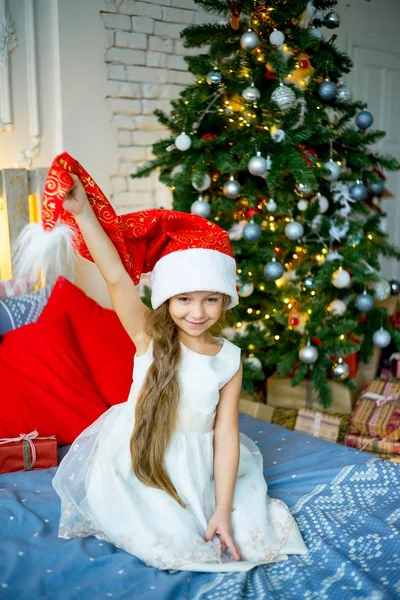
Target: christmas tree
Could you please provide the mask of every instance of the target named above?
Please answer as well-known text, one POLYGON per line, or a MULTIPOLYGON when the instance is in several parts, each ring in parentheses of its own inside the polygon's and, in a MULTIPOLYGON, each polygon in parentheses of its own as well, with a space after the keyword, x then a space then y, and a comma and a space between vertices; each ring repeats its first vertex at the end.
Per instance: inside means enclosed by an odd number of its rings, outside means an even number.
POLYGON ((400 251, 389 243, 381 227, 382 214, 378 197, 384 192, 384 170, 397 170, 400 166, 394 158, 373 152, 370 147, 386 134, 372 129, 373 117, 364 103, 355 101, 341 78, 352 68, 351 59, 335 46, 335 34, 323 37, 319 27, 336 28, 341 17, 334 10, 337 0, 195 0, 204 10, 221 16, 225 21, 187 27, 181 35, 187 48, 204 48, 205 52, 184 58, 196 78, 171 105, 171 115, 156 110, 158 119, 172 134, 153 146, 154 159, 132 176, 145 177, 157 168, 160 180, 173 190, 173 208, 206 216, 229 231, 237 263, 240 303, 232 312, 233 324, 226 334, 243 349, 245 369, 244 388, 250 392, 254 383, 276 371, 278 376, 291 376, 293 386, 309 376, 324 407, 331 402, 330 376, 354 388, 345 358, 358 350, 361 360, 367 362, 375 346, 382 348, 400 340, 399 333, 391 329, 386 309, 376 303, 399 290, 398 282, 390 283, 379 275, 379 256, 400 258, 400 251))

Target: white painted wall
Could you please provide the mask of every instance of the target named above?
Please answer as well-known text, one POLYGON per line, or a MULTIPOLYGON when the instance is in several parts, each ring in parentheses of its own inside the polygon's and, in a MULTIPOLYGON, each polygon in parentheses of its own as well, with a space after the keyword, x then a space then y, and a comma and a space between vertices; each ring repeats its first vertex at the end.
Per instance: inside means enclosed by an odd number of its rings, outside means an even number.
MULTIPOLYGON (((185 25, 210 20, 212 16, 201 13, 191 0, 35 0, 37 48, 37 65, 40 101, 40 119, 42 136, 41 151, 32 166, 48 166, 56 153, 66 150, 76 157, 93 176, 120 212, 151 206, 167 206, 169 199, 169 190, 158 184, 155 176, 147 180, 132 181, 128 175, 151 156, 151 143, 165 135, 152 113, 155 107, 168 109, 169 103, 192 79, 182 58, 185 52, 178 34, 185 25)), ((14 129, 0 136, 0 168, 11 167, 17 154, 30 143, 27 103, 24 0, 8 0, 9 10, 15 25, 19 45, 10 53, 10 59, 14 129)), ((400 21, 400 3, 395 0, 339 0, 338 10, 342 18, 342 26, 337 30, 339 47, 347 49, 349 35, 362 35, 391 46, 397 45, 397 28, 400 21)), ((347 80, 350 87, 354 77, 353 73, 347 80)))

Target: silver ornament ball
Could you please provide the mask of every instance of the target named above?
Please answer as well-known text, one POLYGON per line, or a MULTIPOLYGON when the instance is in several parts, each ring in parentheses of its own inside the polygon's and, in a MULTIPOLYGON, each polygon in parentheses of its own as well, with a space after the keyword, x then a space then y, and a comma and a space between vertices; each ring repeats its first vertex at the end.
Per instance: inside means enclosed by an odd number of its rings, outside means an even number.
POLYGON ((242 93, 242 97, 244 101, 248 104, 250 104, 254 103, 258 101, 260 97, 260 91, 253 85, 251 85, 244 89, 242 93))
POLYGON ((396 280, 392 280, 390 281, 391 291, 391 295, 398 295, 400 292, 400 282, 396 280))
POLYGON ((259 240, 261 236, 262 232, 262 231, 261 227, 257 224, 253 222, 250 222, 244 227, 243 232, 243 238, 248 242, 255 242, 259 240))
POLYGON ((318 351, 316 347, 308 343, 307 345, 300 349, 299 354, 299 359, 305 364, 309 364, 309 365, 313 364, 317 361, 318 357, 318 351))
POLYGON ((273 198, 270 198, 266 206, 268 212, 275 212, 277 208, 277 204, 273 198))
POLYGON ((348 271, 347 271, 343 269, 337 269, 332 275, 332 285, 338 289, 343 289, 347 287, 349 287, 351 281, 351 277, 348 271))
POLYGON ((364 130, 368 128, 372 125, 374 120, 373 116, 369 111, 365 110, 364 110, 357 114, 356 119, 356 124, 358 128, 364 130))
POLYGON ((281 84, 271 93, 271 100, 283 111, 289 110, 295 106, 296 102, 296 96, 292 89, 282 84, 281 84))
POLYGON ((232 177, 224 184, 223 188, 223 192, 226 197, 234 199, 235 198, 239 195, 241 187, 239 183, 232 177))
POLYGON ((284 268, 276 259, 272 259, 271 262, 267 263, 264 267, 263 272, 266 280, 271 281, 275 281, 281 278, 284 272, 284 268))
POLYGON ((361 293, 363 294, 358 295, 356 299, 355 304, 358 310, 362 312, 367 312, 371 310, 373 308, 374 304, 374 299, 371 295, 366 292, 361 293))
POLYGON ((274 31, 270 34, 269 39, 270 43, 275 46, 280 46, 284 43, 285 39, 285 36, 281 31, 274 29, 274 31))
POLYGON ((205 201, 204 200, 199 198, 199 199, 192 203, 191 208, 191 213, 206 218, 209 216, 211 209, 210 205, 205 201))
POLYGON ((325 179, 331 182, 336 181, 340 176, 341 170, 338 164, 332 159, 328 160, 323 166, 326 171, 328 171, 328 173, 324 175, 325 179))
POLYGON ((341 381, 347 378, 348 378, 350 371, 348 364, 344 362, 342 358, 339 358, 332 368, 332 375, 334 379, 341 381))
POLYGON ((372 339, 375 346, 382 349, 386 347, 390 344, 391 340, 391 337, 389 332, 383 328, 382 327, 374 333, 372 339))
POLYGON ((327 28, 331 29, 336 28, 340 26, 340 16, 337 12, 333 11, 331 11, 325 16, 324 20, 324 24, 327 28))
POLYGON ((205 173, 202 180, 200 184, 196 183, 193 177, 192 180, 192 184, 194 188, 198 191, 203 191, 207 189, 208 189, 211 184, 211 180, 210 176, 206 173, 205 173))
POLYGON ((381 181, 377 183, 370 184, 369 189, 371 193, 375 196, 377 196, 381 195, 383 191, 385 186, 384 181, 381 181))
POLYGON ((325 101, 329 101, 333 100, 336 96, 337 92, 337 88, 334 82, 328 80, 321 83, 318 90, 319 96, 325 101))
POLYGON ((356 183, 352 185, 349 189, 349 192, 351 196, 354 200, 361 201, 365 200, 368 196, 368 189, 361 181, 357 181, 356 183))
POLYGON ((391 286, 389 282, 389 281, 384 278, 380 278, 379 282, 374 282, 373 287, 375 291, 375 299, 379 301, 383 301, 387 299, 391 294, 391 286))
POLYGON ((352 93, 350 89, 342 83, 337 86, 337 93, 336 98, 341 101, 344 102, 350 102, 352 99, 352 93))
POLYGON ((249 161, 248 165, 248 169, 250 173, 256 176, 262 176, 267 170, 267 161, 262 157, 260 152, 257 152, 256 156, 252 157, 249 161))
POLYGON ((303 212, 307 210, 308 206, 308 203, 304 200, 299 200, 297 203, 297 207, 299 211, 303 212))
POLYGON ((253 50, 258 46, 259 42, 259 38, 257 34, 250 29, 242 35, 240 39, 240 44, 243 49, 248 50, 253 50))
POLYGON ((253 293, 254 289, 254 285, 252 282, 244 283, 243 283, 239 281, 238 284, 238 294, 239 296, 244 298, 248 297, 253 293))
POLYGON ((213 85, 215 86, 219 85, 222 81, 222 73, 216 68, 215 68, 207 74, 206 79, 206 80, 209 85, 213 85))
POLYGON ((311 291, 315 289, 315 285, 314 278, 310 275, 309 275, 303 280, 302 285, 304 291, 311 291))
POLYGON ((304 232, 304 228, 302 224, 296 221, 292 220, 285 226, 285 234, 288 239, 293 241, 299 239, 303 236, 304 232))

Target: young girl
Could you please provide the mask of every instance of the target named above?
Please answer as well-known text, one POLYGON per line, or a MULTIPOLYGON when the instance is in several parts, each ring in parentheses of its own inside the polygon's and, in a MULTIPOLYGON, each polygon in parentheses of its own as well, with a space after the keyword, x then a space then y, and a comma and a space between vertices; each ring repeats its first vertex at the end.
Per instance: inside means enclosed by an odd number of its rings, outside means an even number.
POLYGON ((107 283, 114 308, 136 347, 133 382, 127 402, 111 408, 77 438, 56 473, 53 484, 61 500, 60 538, 95 536, 109 541, 153 566, 162 569, 213 571, 244 570, 307 551, 298 529, 288 509, 281 501, 269 498, 263 474, 262 456, 253 442, 238 432, 238 401, 242 377, 240 350, 227 340, 213 337, 211 332, 226 310, 237 303, 235 265, 227 233, 201 217, 163 210, 143 211, 130 215, 132 231, 147 227, 149 232, 141 245, 143 273, 150 255, 160 254, 152 272, 152 311, 144 305, 113 244, 98 221, 79 178, 73 174, 74 185, 65 197, 63 206, 75 218, 88 249, 107 283))

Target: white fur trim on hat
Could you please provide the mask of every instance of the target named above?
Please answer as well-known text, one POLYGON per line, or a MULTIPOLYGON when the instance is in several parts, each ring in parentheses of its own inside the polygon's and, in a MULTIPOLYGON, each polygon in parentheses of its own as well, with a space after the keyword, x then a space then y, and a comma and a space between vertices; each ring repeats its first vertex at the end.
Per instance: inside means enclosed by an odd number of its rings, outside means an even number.
POLYGON ((234 258, 216 250, 196 248, 172 252, 161 258, 156 264, 151 274, 152 288, 151 302, 155 310, 168 299, 178 294, 189 292, 202 291, 216 292, 227 294, 231 300, 228 309, 238 304, 238 297, 236 289, 236 264, 234 258))

